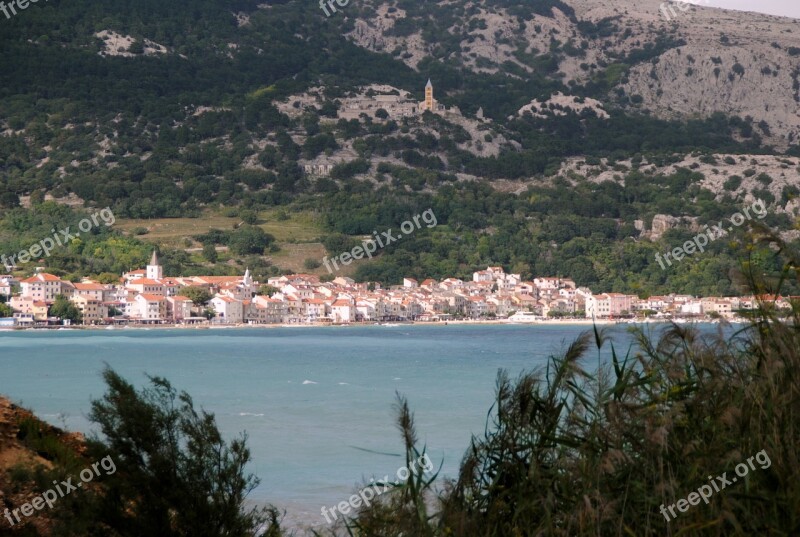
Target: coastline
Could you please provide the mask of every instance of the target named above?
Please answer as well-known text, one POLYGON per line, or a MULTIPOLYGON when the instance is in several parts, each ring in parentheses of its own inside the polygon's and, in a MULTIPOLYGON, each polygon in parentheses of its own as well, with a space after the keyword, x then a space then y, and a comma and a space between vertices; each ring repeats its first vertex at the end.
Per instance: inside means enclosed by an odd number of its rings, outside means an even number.
MULTIPOLYGON (((391 327, 428 326, 472 326, 476 325, 499 326, 596 326, 656 324, 714 324, 722 321, 706 319, 681 319, 668 320, 660 319, 635 320, 585 319, 551 319, 526 322, 511 322, 507 320, 467 320, 378 322, 361 322, 334 324, 330 323, 287 323, 265 324, 200 324, 196 325, 174 324, 132 324, 117 326, 107 325, 101 326, 89 325, 38 327, 18 327, 0 328, 0 332, 41 331, 84 331, 153 330, 226 330, 249 329, 316 328, 391 327)), ((747 319, 736 318, 723 320, 729 324, 747 324, 747 319)))

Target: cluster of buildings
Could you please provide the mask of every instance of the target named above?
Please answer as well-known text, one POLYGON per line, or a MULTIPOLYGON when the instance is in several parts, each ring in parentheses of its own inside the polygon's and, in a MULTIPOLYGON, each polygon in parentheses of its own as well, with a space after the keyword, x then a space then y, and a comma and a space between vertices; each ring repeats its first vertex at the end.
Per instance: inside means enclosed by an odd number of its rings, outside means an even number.
MULTIPOLYGON (((396 120, 419 116, 427 111, 449 117, 462 117, 460 110, 455 106, 448 108, 435 99, 433 85, 429 79, 425 87, 425 96, 423 101, 415 101, 409 92, 384 85, 371 85, 366 93, 340 98, 340 107, 337 113, 337 119, 354 120, 361 120, 365 116, 377 121, 386 120, 396 120), (385 117, 381 117, 380 110, 385 111, 385 117)), ((304 172, 308 175, 315 176, 328 176, 337 162, 327 158, 319 158, 303 165, 304 172)), ((480 118, 484 114, 481 109, 480 118)))
MULTIPOLYGON (((708 315, 731 319, 737 311, 757 308, 755 297, 697 298, 686 295, 654 296, 643 300, 636 296, 613 293, 593 294, 590 289, 578 287, 571 279, 544 277, 525 282, 518 274, 508 274, 500 267, 491 267, 474 273, 471 282, 449 277, 441 281, 404 278, 402 284, 383 289, 378 283, 357 283, 343 276, 324 283, 315 275, 297 274, 269 278, 266 283, 272 296, 261 294, 262 286, 246 271, 243 276, 165 277, 155 252, 146 268, 123 274, 118 284, 102 284, 90 280, 74 283, 41 271, 19 282, 10 276, 0 276, 0 294, 5 296, 14 313, 12 318, 0 319, 0 325, 21 326, 60 324, 61 320, 49 316, 50 308, 59 295, 66 297, 81 311, 84 324, 184 324, 205 323, 236 324, 346 323, 400 321, 443 321, 457 319, 525 318, 534 320, 552 317, 582 317, 598 319, 624 318, 644 314, 659 317, 694 317, 708 315), (187 295, 189 288, 205 290, 211 298, 207 303, 196 304, 187 295)), ((787 298, 772 297, 777 308, 791 307, 787 298)))
POLYGON ((399 119, 421 115, 427 111, 435 113, 461 115, 460 110, 456 107, 447 108, 434 98, 434 88, 432 83, 429 79, 425 87, 425 97, 423 101, 414 101, 408 92, 395 89, 389 86, 374 86, 373 91, 367 94, 354 97, 345 97, 340 99, 341 105, 337 115, 342 120, 360 119, 362 114, 373 117, 378 110, 382 109, 388 113, 387 119, 399 119))

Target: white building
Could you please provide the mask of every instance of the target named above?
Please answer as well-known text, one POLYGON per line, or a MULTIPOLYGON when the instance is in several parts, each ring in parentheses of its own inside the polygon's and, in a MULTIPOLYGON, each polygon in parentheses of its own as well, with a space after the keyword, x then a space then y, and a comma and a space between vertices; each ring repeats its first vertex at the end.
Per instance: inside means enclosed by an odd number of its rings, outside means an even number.
POLYGON ((227 296, 217 295, 209 303, 215 312, 216 316, 214 322, 229 324, 236 324, 243 323, 244 319, 244 311, 242 301, 227 296))
POLYGON ((130 303, 130 317, 138 320, 147 321, 162 321, 166 319, 166 301, 165 296, 144 294, 138 294, 130 303))
POLYGON ((47 302, 53 302, 57 296, 63 293, 64 283, 60 278, 51 274, 40 272, 34 276, 24 280, 20 283, 21 287, 21 296, 47 302))

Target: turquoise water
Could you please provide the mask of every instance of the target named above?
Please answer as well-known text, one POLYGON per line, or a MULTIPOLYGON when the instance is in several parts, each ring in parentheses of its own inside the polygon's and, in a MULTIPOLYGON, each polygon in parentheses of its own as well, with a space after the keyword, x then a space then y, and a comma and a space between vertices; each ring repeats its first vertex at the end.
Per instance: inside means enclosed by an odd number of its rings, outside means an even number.
MULTIPOLYGON (((491 403, 498 369, 505 368, 514 376, 523 370, 543 365, 550 354, 559 353, 587 327, 573 326, 450 326, 424 326, 203 330, 144 330, 0 332, 0 393, 29 408, 54 425, 89 433, 92 424, 86 419, 91 400, 105 393, 100 373, 106 363, 136 385, 145 384, 145 374, 162 376, 192 395, 196 404, 215 414, 222 432, 230 438, 246 430, 254 460, 249 469, 263 480, 249 498, 260 503, 272 503, 287 510, 289 523, 321 523, 320 509, 347 499, 358 483, 395 474, 404 461, 400 458, 401 440, 394 423, 395 390, 407 396, 415 413, 418 432, 437 467, 443 461, 443 474, 454 477, 472 434, 482 434, 491 403)), ((622 328, 614 328, 617 349, 626 349, 630 338, 622 328)), ((592 351, 586 365, 593 369, 602 358, 592 351)))

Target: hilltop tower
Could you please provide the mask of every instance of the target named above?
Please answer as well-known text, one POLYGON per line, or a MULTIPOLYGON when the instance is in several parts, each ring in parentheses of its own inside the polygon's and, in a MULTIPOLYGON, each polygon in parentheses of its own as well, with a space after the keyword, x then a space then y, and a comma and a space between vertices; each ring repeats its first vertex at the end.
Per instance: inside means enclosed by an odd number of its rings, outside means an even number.
POLYGON ((162 268, 159 264, 156 251, 154 249, 151 259, 150 263, 146 266, 146 278, 154 280, 158 280, 163 278, 163 272, 162 268))
POLYGON ((435 102, 433 92, 433 86, 429 78, 425 87, 425 100, 423 106, 423 110, 432 111, 434 110, 434 104, 435 102))

